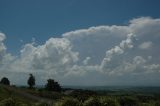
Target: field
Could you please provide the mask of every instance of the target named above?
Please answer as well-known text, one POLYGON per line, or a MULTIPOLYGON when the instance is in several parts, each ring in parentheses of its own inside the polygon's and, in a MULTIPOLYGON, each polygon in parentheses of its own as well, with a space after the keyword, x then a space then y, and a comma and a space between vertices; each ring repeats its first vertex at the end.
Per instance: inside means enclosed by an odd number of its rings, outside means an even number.
POLYGON ((98 87, 73 87, 63 88, 62 92, 54 92, 46 91, 45 89, 41 88, 29 89, 25 87, 14 87, 4 86, 0 85, 0 106, 160 106, 160 88, 158 87, 98 87))

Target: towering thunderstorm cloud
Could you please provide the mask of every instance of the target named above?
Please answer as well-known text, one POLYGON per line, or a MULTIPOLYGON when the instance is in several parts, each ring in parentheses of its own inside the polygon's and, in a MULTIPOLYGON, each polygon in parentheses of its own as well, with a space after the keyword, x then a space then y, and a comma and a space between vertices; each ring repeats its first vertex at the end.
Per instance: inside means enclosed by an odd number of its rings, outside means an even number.
POLYGON ((60 81, 60 83, 65 84, 97 85, 116 84, 136 84, 134 85, 143 84, 150 84, 157 85, 160 80, 160 47, 159 49, 160 43, 159 44, 160 36, 160 19, 155 19, 148 17, 142 17, 140 18, 132 19, 128 25, 122 26, 113 25, 111 26, 101 26, 91 27, 87 29, 82 29, 65 33, 63 34, 61 38, 51 38, 42 45, 35 45, 34 41, 25 45, 20 52, 20 56, 14 56, 6 51, 7 47, 3 44, 6 37, 6 35, 0 32, 0 70, 1 76, 6 76, 13 80, 13 83, 24 83, 25 79, 28 77, 28 73, 33 73, 37 78, 40 84, 48 78, 53 77, 60 81), (22 77, 17 78, 18 75, 22 77))

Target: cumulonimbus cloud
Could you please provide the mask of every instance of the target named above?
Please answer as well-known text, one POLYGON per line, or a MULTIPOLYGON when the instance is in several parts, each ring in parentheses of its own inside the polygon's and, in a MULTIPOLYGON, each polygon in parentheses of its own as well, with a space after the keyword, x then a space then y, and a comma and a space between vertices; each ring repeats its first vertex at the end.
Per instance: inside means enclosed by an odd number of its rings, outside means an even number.
POLYGON ((22 49, 19 56, 13 56, 9 53, 6 52, 6 47, 3 42, 5 38, 4 34, 0 32, 0 63, 1 67, 0 69, 1 75, 7 75, 11 78, 15 78, 13 74, 16 73, 21 73, 22 75, 28 73, 32 73, 37 74, 39 79, 47 78, 52 77, 56 78, 63 83, 68 84, 71 80, 73 84, 77 84, 76 81, 83 84, 84 80, 82 79, 89 79, 85 83, 93 85, 94 84, 104 84, 111 83, 116 84, 116 81, 123 84, 124 79, 129 79, 124 84, 128 84, 132 82, 143 83, 148 79, 152 78, 149 83, 151 84, 160 81, 160 58, 159 54, 160 50, 159 46, 160 34, 160 19, 155 19, 148 17, 143 17, 130 20, 128 25, 120 26, 116 25, 108 26, 101 26, 91 27, 87 29, 82 29, 69 32, 62 34, 62 38, 51 38, 47 40, 45 44, 41 45, 34 45, 33 42, 25 45, 22 49), (13 73, 12 76, 8 75, 7 72, 13 73), (146 79, 145 80, 140 76, 144 75, 146 79), (134 81, 130 78, 135 78, 134 81))

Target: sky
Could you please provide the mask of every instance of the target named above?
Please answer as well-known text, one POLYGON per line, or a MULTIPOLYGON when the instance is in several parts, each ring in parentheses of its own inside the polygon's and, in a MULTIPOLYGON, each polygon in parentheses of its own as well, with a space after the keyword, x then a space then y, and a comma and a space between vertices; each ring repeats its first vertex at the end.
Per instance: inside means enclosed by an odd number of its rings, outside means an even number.
POLYGON ((29 73, 33 73, 37 80, 37 85, 44 84, 48 78, 53 78, 63 85, 82 85, 86 86, 91 85, 129 85, 160 86, 159 82, 160 80, 160 57, 158 53, 160 52, 159 44, 160 36, 160 15, 158 12, 160 9, 160 0, 13 0, 15 1, 7 0, 0 0, 0 79, 4 76, 8 77, 12 82, 14 84, 25 84, 29 73))

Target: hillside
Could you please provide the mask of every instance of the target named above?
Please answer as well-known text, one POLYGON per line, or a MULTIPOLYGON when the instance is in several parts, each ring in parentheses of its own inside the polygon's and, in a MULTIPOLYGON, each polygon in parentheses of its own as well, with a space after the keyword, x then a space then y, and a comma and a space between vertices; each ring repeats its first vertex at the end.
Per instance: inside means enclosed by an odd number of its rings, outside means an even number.
POLYGON ((133 91, 125 91, 121 90, 112 92, 110 91, 96 91, 77 89, 63 89, 61 93, 55 92, 47 91, 44 89, 40 89, 36 88, 34 89, 30 89, 23 87, 24 88, 19 87, 15 87, 0 85, 0 106, 160 106, 160 94, 154 93, 140 92, 137 90, 133 88, 135 90, 133 91))
MULTIPOLYGON (((53 100, 49 99, 50 98, 41 97, 37 95, 34 95, 30 93, 29 94, 29 90, 27 91, 28 90, 23 88, 19 88, 8 86, 0 85, 0 106, 23 106, 21 105, 30 106, 39 106, 43 105, 46 106, 47 104, 50 105, 52 104, 53 100)), ((30 91, 34 91, 35 90, 30 90, 30 91)))

